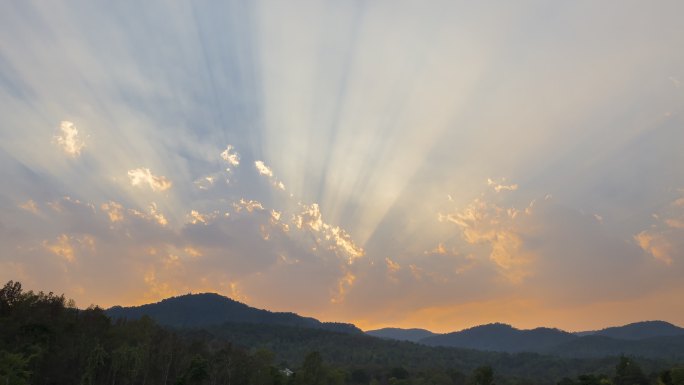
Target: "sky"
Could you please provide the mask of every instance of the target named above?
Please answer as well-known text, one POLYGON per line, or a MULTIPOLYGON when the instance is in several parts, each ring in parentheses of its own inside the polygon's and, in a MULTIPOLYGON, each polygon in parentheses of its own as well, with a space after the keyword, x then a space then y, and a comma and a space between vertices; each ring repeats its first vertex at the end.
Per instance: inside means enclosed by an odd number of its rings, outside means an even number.
POLYGON ((443 332, 499 321, 523 328, 547 326, 579 331, 657 318, 684 326, 684 27, 682 1, 384 1, 21 1, 3 1, 0 13, 0 281, 19 280, 25 288, 63 293, 80 307, 142 304, 185 293, 215 292, 261 308, 356 324, 360 328, 417 327, 443 332))

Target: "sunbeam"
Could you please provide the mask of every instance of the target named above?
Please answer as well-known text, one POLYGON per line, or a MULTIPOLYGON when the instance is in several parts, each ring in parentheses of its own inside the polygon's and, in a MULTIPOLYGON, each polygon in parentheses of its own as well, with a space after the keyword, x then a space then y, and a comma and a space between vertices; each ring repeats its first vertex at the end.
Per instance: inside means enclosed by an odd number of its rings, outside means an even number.
POLYGON ((515 2, 471 3, 456 1, 269 1, 104 3, 80 1, 14 1, 0 5, 0 237, 0 278, 73 293, 80 304, 137 304, 195 290, 214 290, 274 310, 298 311, 330 320, 360 322, 366 327, 384 325, 413 326, 425 317, 436 331, 500 320, 514 313, 518 326, 533 326, 542 317, 567 328, 594 327, 586 318, 568 319, 572 310, 583 314, 611 302, 615 320, 633 316, 632 306, 647 306, 656 316, 684 323, 678 300, 684 263, 683 195, 684 29, 681 2, 664 0, 657 6, 635 2, 515 2), (662 307, 653 303, 661 292, 662 307))

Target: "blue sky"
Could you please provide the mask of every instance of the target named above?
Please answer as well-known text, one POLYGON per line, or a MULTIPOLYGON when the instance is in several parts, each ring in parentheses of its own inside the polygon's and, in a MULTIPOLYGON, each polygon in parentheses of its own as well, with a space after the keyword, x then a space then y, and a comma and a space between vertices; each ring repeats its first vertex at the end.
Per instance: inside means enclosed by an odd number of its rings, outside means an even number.
POLYGON ((394 1, 356 2, 313 1, 173 2, 11 1, 0 6, 0 243, 0 280, 21 280, 27 287, 64 292, 82 306, 144 303, 187 292, 216 291, 256 306, 357 323, 364 328, 392 325, 447 331, 486 322, 502 321, 523 327, 556 326, 575 330, 656 318, 683 324, 684 265, 684 28, 680 1, 491 2, 487 3, 394 1))

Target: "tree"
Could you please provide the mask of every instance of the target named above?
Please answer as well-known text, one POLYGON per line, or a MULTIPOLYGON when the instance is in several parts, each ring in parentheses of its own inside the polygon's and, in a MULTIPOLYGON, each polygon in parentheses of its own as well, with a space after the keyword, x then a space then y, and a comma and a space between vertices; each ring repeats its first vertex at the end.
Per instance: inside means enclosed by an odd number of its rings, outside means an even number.
POLYGON ((620 356, 620 361, 616 367, 616 374, 613 381, 614 385, 648 385, 648 380, 641 370, 641 368, 632 360, 624 356, 620 356))
POLYGON ((675 367, 677 368, 672 368, 670 371, 670 375, 672 383, 672 385, 684 385, 684 367, 675 367))
POLYGON ((324 384, 326 375, 321 355, 315 351, 308 354, 296 376, 295 381, 296 385, 319 385, 324 384))
POLYGON ((364 369, 360 368, 361 369, 356 369, 351 372, 351 379, 353 384, 368 384, 371 378, 369 374, 364 369))
POLYGON ((467 377, 465 374, 458 370, 454 369, 450 369, 448 372, 450 378, 453 385, 465 385, 467 381, 467 377))
POLYGON ((19 353, 11 353, 4 351, 0 351, 0 384, 22 385, 29 384, 29 380, 31 377, 31 372, 27 369, 31 358, 19 353))
POLYGON ((4 316, 8 315, 11 311, 22 298, 22 286, 20 282, 9 281, 5 285, 0 291, 0 316, 4 316))
POLYGON ((493 385, 493 369, 489 366, 482 366, 477 368, 473 371, 472 380, 473 385, 493 385))
POLYGON ((189 367, 186 374, 187 382, 189 384, 196 385, 200 385, 204 383, 209 377, 209 365, 208 361, 199 355, 195 355, 192 359, 189 367))
POLYGON ((409 373, 405 368, 401 367, 394 367, 390 372, 389 377, 391 378, 395 378, 399 380, 408 379, 409 375, 409 373))

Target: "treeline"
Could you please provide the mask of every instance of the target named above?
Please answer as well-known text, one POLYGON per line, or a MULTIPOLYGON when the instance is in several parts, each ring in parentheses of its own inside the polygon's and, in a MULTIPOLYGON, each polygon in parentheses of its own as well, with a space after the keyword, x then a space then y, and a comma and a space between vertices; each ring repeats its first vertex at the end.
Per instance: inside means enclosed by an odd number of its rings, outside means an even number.
POLYGON ((208 335, 188 335, 164 329, 146 316, 138 320, 113 322, 97 306, 78 311, 62 294, 23 292, 20 282, 8 282, 0 291, 0 385, 37 384, 125 385, 132 384, 286 384, 287 376, 272 365, 273 355, 266 351, 249 352, 213 338, 208 335))
MULTIPOLYGON (((541 384, 556 383, 530 375, 536 370, 527 370, 526 355, 498 355, 490 357, 509 357, 512 365, 521 366, 520 375, 498 372, 501 363, 477 365, 488 353, 426 348, 432 355, 403 355, 401 351, 416 344, 397 344, 394 350, 385 348, 375 351, 364 336, 352 336, 314 330, 298 329, 300 334, 280 328, 263 333, 271 344, 252 344, 232 338, 225 330, 238 328, 222 327, 222 333, 215 329, 175 330, 162 327, 147 317, 130 321, 112 321, 98 306, 79 311, 64 295, 23 290, 20 283, 10 281, 0 291, 0 385, 49 384, 109 385, 280 385, 474 385, 541 384), (318 347, 325 348, 324 339, 332 337, 332 343, 341 346, 335 355, 319 353, 316 345, 301 345, 310 348, 306 354, 274 354, 270 348, 277 349, 287 345, 286 339, 307 337, 309 333, 316 333, 318 347), (441 361, 438 365, 429 361, 443 355, 464 355, 461 360, 441 361), (369 348, 375 359, 362 362, 349 357, 367 357, 369 348)), ((558 385, 684 385, 684 369, 676 368, 646 374, 634 360, 623 357, 604 374, 590 373, 562 379, 558 385)), ((254 334, 260 334, 255 325, 254 334)))

